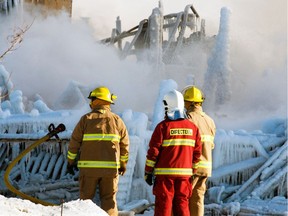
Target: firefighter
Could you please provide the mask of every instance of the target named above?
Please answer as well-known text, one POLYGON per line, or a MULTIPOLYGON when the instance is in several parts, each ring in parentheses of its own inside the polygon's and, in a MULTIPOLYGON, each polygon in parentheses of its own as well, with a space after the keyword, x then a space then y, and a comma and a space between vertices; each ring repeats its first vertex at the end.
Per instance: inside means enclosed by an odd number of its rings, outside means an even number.
POLYGON ((111 105, 117 97, 111 93, 107 87, 102 86, 91 91, 88 98, 90 99, 90 107, 92 111, 82 116, 73 131, 68 149, 68 172, 73 173, 73 166, 75 166, 76 157, 79 157, 77 165, 79 169, 79 185, 80 199, 93 199, 96 192, 96 187, 99 186, 99 193, 101 204, 101 208, 107 212, 111 216, 118 216, 118 211, 116 197, 118 186, 119 174, 122 175, 126 172, 126 165, 128 161, 129 147, 129 139, 126 127, 122 119, 117 115, 111 111, 111 105))
POLYGON ((201 153, 201 138, 197 127, 192 122, 185 118, 184 103, 183 96, 179 91, 173 90, 166 94, 163 101, 165 109, 165 119, 158 124, 155 129, 150 140, 146 158, 145 173, 145 179, 147 184, 152 185, 154 181, 153 193, 155 196, 155 216, 169 216, 173 213, 174 216, 189 216, 189 201, 192 191, 191 178, 193 174, 193 165, 199 161, 201 153), (155 182, 153 179, 155 175, 155 182))
POLYGON ((193 178, 192 186, 193 190, 192 195, 189 202, 190 214, 192 216, 204 216, 204 197, 206 190, 206 184, 208 177, 210 177, 212 173, 212 150, 214 147, 214 138, 216 131, 216 127, 213 119, 203 112, 202 104, 205 98, 201 90, 194 86, 187 86, 182 92, 184 96, 184 101, 187 112, 188 119, 196 125, 199 129, 201 135, 202 149, 202 154, 199 161, 197 165, 197 170, 193 178))

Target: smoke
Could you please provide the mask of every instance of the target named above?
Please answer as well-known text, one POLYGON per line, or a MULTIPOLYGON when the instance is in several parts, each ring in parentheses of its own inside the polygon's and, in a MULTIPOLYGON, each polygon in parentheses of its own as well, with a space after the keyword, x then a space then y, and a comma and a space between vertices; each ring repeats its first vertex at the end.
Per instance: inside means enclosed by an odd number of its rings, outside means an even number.
POLYGON ((274 1, 261 1, 255 0, 249 2, 249 7, 237 1, 231 6, 232 10, 231 21, 231 64, 232 72, 231 76, 232 96, 231 101, 224 107, 222 107, 222 113, 229 113, 230 117, 226 123, 229 128, 241 127, 240 124, 245 125, 245 128, 254 128, 257 120, 259 124, 261 119, 267 119, 279 116, 287 119, 287 1, 280 0, 274 1))
MULTIPOLYGON (((11 73, 11 79, 14 85, 14 89, 23 91, 23 96, 33 99, 35 94, 39 94, 50 107, 73 80, 92 89, 99 85, 105 85, 110 88, 112 92, 118 96, 114 109, 121 111, 130 108, 136 111, 151 113, 157 98, 161 79, 176 79, 180 91, 185 85, 185 79, 193 73, 195 81, 202 82, 207 66, 208 53, 201 53, 198 47, 186 55, 191 55, 191 59, 197 60, 197 65, 194 66, 195 70, 179 77, 179 69, 175 68, 174 73, 167 73, 166 77, 162 77, 156 74, 149 64, 137 62, 133 59, 119 60, 117 53, 114 49, 98 44, 97 40, 110 37, 117 15, 122 19, 122 31, 127 30, 139 24, 142 19, 148 18, 152 11, 159 4, 155 0, 141 1, 124 0, 118 3, 102 0, 90 2, 85 10, 83 0, 73 0, 72 22, 67 14, 63 13, 56 16, 42 16, 36 11, 28 13, 24 10, 17 9, 17 12, 0 18, 0 53, 8 47, 6 37, 13 33, 14 29, 32 24, 29 30, 24 34, 23 41, 17 49, 5 56, 1 63, 5 66, 6 70, 11 73)), ((255 122, 273 116, 287 117, 287 2, 283 0, 254 0, 245 2, 239 0, 221 1, 195 0, 193 4, 200 16, 206 20, 206 36, 212 36, 218 33, 221 7, 227 7, 232 10, 230 27, 231 33, 230 58, 232 71, 230 79, 232 91, 231 100, 226 102, 218 111, 209 110, 209 114, 214 117, 218 126, 225 128, 254 128, 255 122)), ((183 11, 186 5, 192 2, 183 0, 175 2, 162 0, 165 14, 183 11)))
MULTIPOLYGON (((225 102, 216 112, 210 109, 212 107, 206 107, 208 111, 212 113, 221 127, 233 129, 238 128, 259 128, 263 119, 273 118, 277 115, 287 119, 287 2, 283 1, 261 1, 255 0, 249 2, 249 8, 245 3, 237 1, 226 1, 224 6, 228 6, 232 10, 230 26, 230 64, 232 72, 230 78, 230 84, 232 93, 230 100, 225 102)), ((211 95, 207 94, 207 101, 211 95)), ((211 19, 210 15, 207 19, 211 19)))
MULTIPOLYGON (((2 62, 7 71, 11 73, 11 79, 14 85, 14 89, 21 90, 31 101, 36 93, 40 95, 50 107, 68 86, 70 82, 75 81, 85 86, 88 86, 91 90, 100 85, 106 85, 118 98, 115 108, 119 110, 130 108, 136 111, 142 111, 147 112, 154 108, 150 106, 155 102, 158 90, 159 80, 152 78, 156 75, 152 73, 149 65, 141 64, 131 60, 123 61, 119 59, 115 50, 106 46, 102 45, 96 41, 91 28, 85 21, 72 21, 67 14, 63 13, 57 15, 44 17, 37 14, 37 10, 30 14, 23 11, 20 17, 19 14, 11 14, 15 17, 6 20, 5 25, 0 24, 2 28, 6 25, 5 31, 0 31, 9 34, 13 34, 12 28, 30 24, 30 29, 24 34, 22 42, 17 49, 5 56, 2 62)), ((2 49, 6 47, 1 46, 2 49)))

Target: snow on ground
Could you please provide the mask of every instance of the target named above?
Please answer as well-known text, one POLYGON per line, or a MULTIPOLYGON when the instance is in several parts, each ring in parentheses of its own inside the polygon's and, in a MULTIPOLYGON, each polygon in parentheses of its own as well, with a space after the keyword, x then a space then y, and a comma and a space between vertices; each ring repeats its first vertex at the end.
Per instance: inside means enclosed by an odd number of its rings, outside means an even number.
POLYGON ((33 216, 44 216, 61 215, 66 216, 70 215, 70 216, 74 215, 85 216, 89 215, 94 216, 92 215, 103 216, 107 216, 108 214, 100 208, 94 203, 90 200, 79 200, 71 201, 67 203, 63 203, 63 205, 57 206, 44 206, 40 204, 35 204, 28 200, 24 200, 15 198, 7 198, 1 195, 0 196, 0 203, 1 215, 6 216, 28 216, 26 215, 33 216))

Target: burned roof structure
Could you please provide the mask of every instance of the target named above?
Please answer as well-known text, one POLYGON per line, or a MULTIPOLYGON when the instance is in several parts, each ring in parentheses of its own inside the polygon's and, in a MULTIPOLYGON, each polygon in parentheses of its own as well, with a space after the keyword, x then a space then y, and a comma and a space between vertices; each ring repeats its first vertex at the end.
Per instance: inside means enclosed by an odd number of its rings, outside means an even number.
POLYGON ((160 61, 166 64, 174 63, 180 51, 187 45, 205 38, 205 20, 200 18, 200 17, 193 5, 187 5, 184 9, 184 11, 163 15, 162 7, 159 3, 159 7, 155 8, 149 18, 140 21, 138 25, 126 31, 121 31, 121 21, 119 17, 117 17, 116 26, 112 31, 111 37, 101 40, 101 43, 113 45, 118 48, 121 58, 124 59, 131 55, 136 55, 137 60, 143 60, 143 58, 149 56, 149 60, 158 62, 160 61))

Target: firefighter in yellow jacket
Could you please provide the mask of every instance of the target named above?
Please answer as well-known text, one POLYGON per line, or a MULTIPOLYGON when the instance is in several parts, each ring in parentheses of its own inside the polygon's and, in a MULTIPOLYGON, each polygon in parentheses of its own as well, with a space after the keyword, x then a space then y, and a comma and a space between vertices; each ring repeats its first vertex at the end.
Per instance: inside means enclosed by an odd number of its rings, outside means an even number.
POLYGON ((204 216, 204 197, 206 190, 206 183, 207 179, 211 176, 212 172, 212 151, 214 147, 214 138, 216 131, 216 127, 213 119, 203 112, 202 105, 205 98, 201 90, 194 86, 190 86, 185 88, 182 92, 184 97, 184 101, 187 112, 188 119, 194 123, 199 129, 201 136, 202 150, 202 154, 199 161, 197 165, 197 170, 193 177, 193 181, 192 184, 193 188, 192 195, 189 202, 190 214, 192 216, 204 216))
POLYGON ((107 87, 101 86, 90 92, 89 99, 91 100, 90 107, 92 111, 82 116, 78 123, 74 129, 71 138, 68 149, 68 172, 72 172, 73 166, 75 166, 75 160, 78 154, 79 181, 80 199, 93 199, 96 192, 96 187, 99 186, 99 193, 101 204, 101 208, 107 212, 111 216, 118 216, 118 211, 116 197, 118 186, 119 174, 122 175, 126 172, 126 165, 128 161, 129 145, 129 139, 127 130, 125 125, 121 118, 111 111, 110 104, 114 104, 113 100, 117 98, 115 95, 111 94, 107 87))

